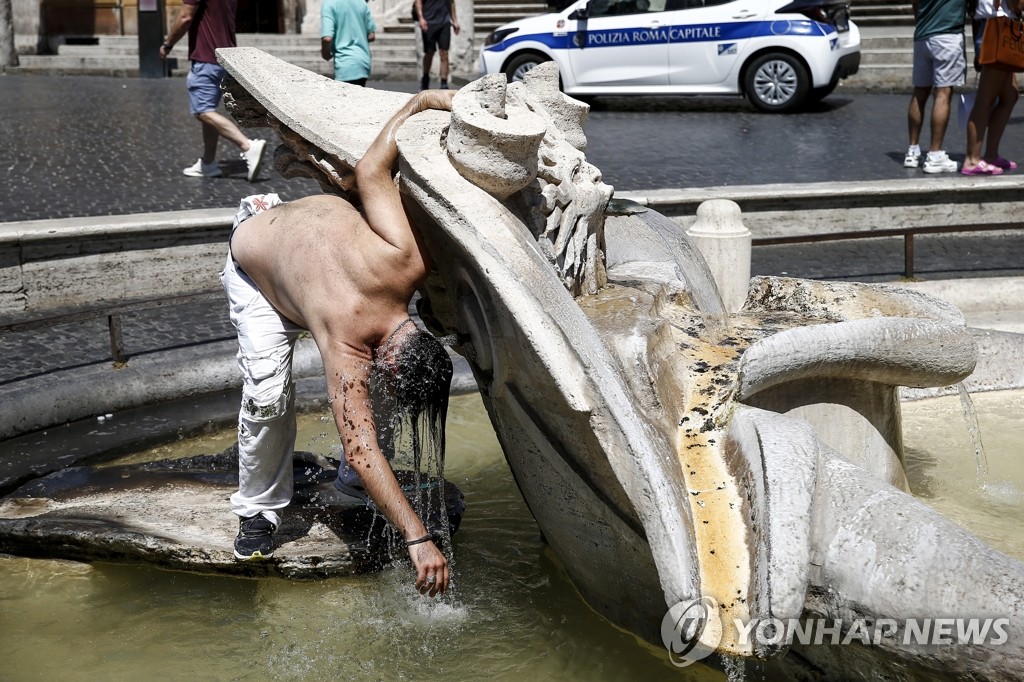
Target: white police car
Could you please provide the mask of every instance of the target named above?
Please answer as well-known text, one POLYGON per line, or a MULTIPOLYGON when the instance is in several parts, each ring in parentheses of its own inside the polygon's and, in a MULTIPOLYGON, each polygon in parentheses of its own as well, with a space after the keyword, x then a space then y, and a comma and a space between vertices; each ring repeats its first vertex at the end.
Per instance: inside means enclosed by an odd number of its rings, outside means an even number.
POLYGON ((505 73, 510 80, 521 79, 524 73, 543 61, 557 61, 564 93, 574 96, 648 94, 743 94, 758 109, 771 112, 789 111, 830 94, 840 80, 858 71, 860 60, 860 35, 856 25, 849 21, 849 0, 578 0, 559 12, 529 17, 502 26, 489 35, 481 49, 481 70, 483 74, 505 73))

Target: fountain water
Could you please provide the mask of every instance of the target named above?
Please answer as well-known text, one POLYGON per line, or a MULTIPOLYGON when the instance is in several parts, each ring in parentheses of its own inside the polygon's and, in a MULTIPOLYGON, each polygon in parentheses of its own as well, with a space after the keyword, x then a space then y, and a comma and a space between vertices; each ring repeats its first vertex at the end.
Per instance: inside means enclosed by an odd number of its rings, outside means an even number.
POLYGON ((975 408, 969 393, 961 381, 956 385, 963 411, 963 418, 972 442, 976 464, 976 471, 978 478, 983 480, 988 476, 989 470, 987 459, 982 441, 981 431, 979 426, 975 408))

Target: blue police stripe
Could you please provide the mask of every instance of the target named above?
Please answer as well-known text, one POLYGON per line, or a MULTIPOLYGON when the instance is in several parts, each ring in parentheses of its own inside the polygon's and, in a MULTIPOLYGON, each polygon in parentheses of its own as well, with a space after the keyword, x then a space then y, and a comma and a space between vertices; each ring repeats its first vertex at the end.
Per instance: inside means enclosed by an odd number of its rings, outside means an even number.
POLYGON ((528 41, 541 43, 553 50, 563 50, 582 47, 591 48, 664 44, 672 43, 734 41, 774 35, 807 36, 819 36, 828 35, 836 31, 833 27, 809 20, 777 20, 773 21, 742 22, 715 24, 666 26, 654 29, 640 27, 591 31, 569 31, 556 36, 553 32, 522 35, 514 34, 502 42, 485 48, 486 51, 506 51, 517 43, 528 41))

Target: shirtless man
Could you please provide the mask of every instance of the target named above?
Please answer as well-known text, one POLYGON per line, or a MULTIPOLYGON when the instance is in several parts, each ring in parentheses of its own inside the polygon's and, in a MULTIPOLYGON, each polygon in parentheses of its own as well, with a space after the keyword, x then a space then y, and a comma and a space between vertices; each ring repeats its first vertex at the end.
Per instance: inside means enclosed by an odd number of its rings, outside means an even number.
POLYGON ((449 581, 447 561, 402 491, 379 446, 369 393, 370 363, 401 354, 412 342, 432 349, 431 360, 391 365, 398 381, 443 384, 446 397, 451 375, 450 362, 439 343, 409 322, 408 303, 432 266, 420 235, 406 215, 392 172, 398 154, 395 136, 408 117, 427 109, 450 110, 453 91, 424 91, 413 97, 386 125, 355 168, 356 183, 365 216, 344 199, 320 194, 282 205, 274 194, 244 199, 233 231, 223 281, 239 338, 239 364, 243 374, 243 397, 239 423, 239 491, 230 499, 241 524, 234 551, 239 559, 267 558, 273 554, 272 534, 281 521, 278 511, 289 504, 292 494, 292 452, 295 436, 294 398, 291 386, 291 360, 295 339, 304 330, 309 330, 323 358, 331 408, 348 463, 357 473, 371 500, 405 540, 417 574, 415 586, 421 593, 444 594, 449 581), (435 371, 436 365, 447 362, 447 376, 435 371))

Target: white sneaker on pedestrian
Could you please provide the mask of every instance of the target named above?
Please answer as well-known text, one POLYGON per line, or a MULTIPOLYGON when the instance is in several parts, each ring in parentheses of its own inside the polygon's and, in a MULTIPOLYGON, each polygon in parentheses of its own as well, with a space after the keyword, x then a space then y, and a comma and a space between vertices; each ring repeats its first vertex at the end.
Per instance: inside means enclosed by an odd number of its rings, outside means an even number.
POLYGON ((183 170, 184 175, 192 177, 217 177, 221 176, 221 171, 217 163, 209 164, 204 163, 200 157, 195 164, 183 170))
POLYGON ((254 139, 250 141, 249 150, 241 153, 241 157, 245 160, 247 167, 247 179, 250 183, 257 177, 263 157, 266 143, 263 139, 254 139))
POLYGON ((921 151, 919 147, 909 147, 906 154, 903 164, 905 168, 917 168, 920 164, 921 151))
POLYGON ((947 173, 955 173, 958 169, 958 165, 954 160, 950 159, 945 151, 931 152, 928 153, 923 166, 923 171, 930 174, 947 173))

